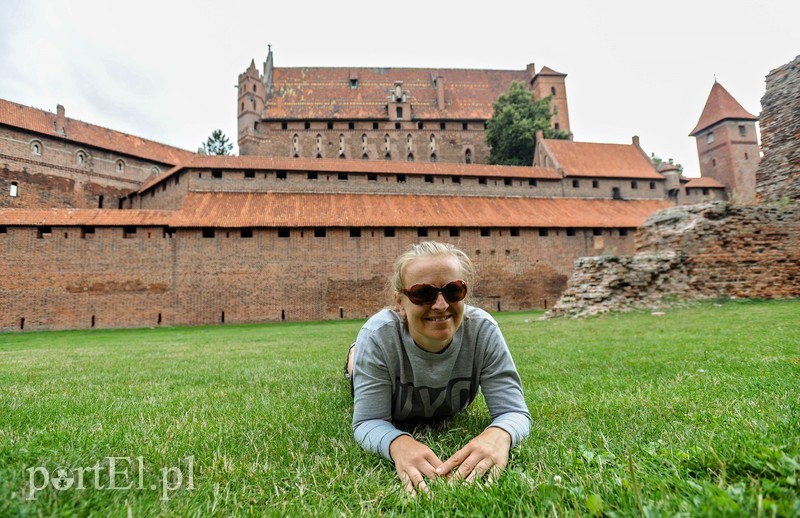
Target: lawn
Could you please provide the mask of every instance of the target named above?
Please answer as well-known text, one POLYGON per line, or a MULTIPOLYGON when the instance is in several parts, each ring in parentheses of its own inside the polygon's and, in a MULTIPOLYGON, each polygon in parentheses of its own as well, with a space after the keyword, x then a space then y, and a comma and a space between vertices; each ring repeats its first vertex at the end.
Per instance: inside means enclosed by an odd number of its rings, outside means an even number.
MULTIPOLYGON (((0 516, 77 515, 350 515, 403 514, 434 516, 529 515, 664 515, 799 516, 800 504, 800 301, 733 301, 688 305, 655 316, 646 311, 581 320, 539 320, 540 313, 496 314, 520 372, 533 421, 530 438, 514 450, 504 477, 491 486, 433 482, 433 495, 414 498, 404 494, 389 462, 359 449, 352 438, 350 389, 340 374, 344 353, 363 322, 346 321, 182 328, 0 334, 0 516)), ((418 430, 418 435, 444 458, 482 430, 490 418, 481 398, 444 428, 418 430)))

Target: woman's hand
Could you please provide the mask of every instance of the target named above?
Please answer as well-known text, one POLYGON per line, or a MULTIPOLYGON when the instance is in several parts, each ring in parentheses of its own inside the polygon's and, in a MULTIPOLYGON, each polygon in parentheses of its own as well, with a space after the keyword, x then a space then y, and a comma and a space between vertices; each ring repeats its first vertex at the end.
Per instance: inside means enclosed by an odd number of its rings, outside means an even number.
POLYGON ((426 476, 429 480, 437 475, 436 468, 442 465, 442 461, 438 457, 428 446, 407 435, 400 435, 390 445, 390 454, 395 464, 396 471, 406 490, 416 496, 416 489, 428 493, 428 487, 425 481, 426 476))
POLYGON ((436 475, 446 476, 451 480, 465 480, 470 482, 480 478, 488 472, 490 481, 497 479, 507 464, 511 442, 511 436, 505 431, 496 427, 489 427, 454 454, 436 469, 436 475))

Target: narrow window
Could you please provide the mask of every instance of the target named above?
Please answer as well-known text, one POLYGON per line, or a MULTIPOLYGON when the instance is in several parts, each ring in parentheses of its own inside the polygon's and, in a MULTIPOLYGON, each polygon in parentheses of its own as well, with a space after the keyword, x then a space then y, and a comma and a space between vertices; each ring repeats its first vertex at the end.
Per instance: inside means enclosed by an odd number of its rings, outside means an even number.
POLYGON ((351 227, 350 230, 350 237, 352 238, 356 238, 361 237, 361 229, 356 227, 351 227))
POLYGON ((554 128, 556 131, 560 131, 560 125, 557 121, 555 124, 554 122, 554 128))
POLYGON ((576 235, 576 230, 573 228, 567 228, 566 233, 567 236, 571 237, 575 237, 576 235))
POLYGON ((311 125, 310 126, 310 122, 305 122, 304 124, 304 128, 305 130, 309 130, 311 125))
POLYGON ((287 172, 285 171, 277 171, 276 174, 276 179, 279 180, 286 180, 287 178, 287 172))
POLYGON ((281 130, 287 130, 288 128, 288 123, 284 121, 285 122, 281 122, 281 130))
POLYGON ((395 128, 396 130, 400 130, 402 127, 400 122, 396 122, 395 124, 395 128))
POLYGON ((480 229, 480 236, 483 237, 490 237, 491 233, 489 228, 484 227, 480 229))
POLYGON ((580 181, 578 180, 572 180, 572 187, 575 188, 579 188, 580 186, 580 181))
POLYGON ((0 226, 0 234, 7 234, 7 227, 5 226, 0 226))
POLYGON ((631 189, 635 189, 634 190, 638 189, 638 182, 636 181, 631 181, 631 189))
POLYGON ((535 187, 539 184, 538 183, 536 179, 529 179, 528 182, 529 186, 531 187, 535 187))
POLYGON ((350 88, 353 89, 357 88, 358 86, 358 79, 356 78, 350 78, 349 82, 350 84, 350 88))
POLYGON ((317 180, 318 178, 318 172, 308 172, 307 175, 307 179, 312 180, 317 180))
POLYGON ((433 163, 436 163, 437 159, 437 155, 434 153, 432 153, 430 157, 430 161, 433 163))
POLYGON ((398 106, 397 108, 396 106, 396 118, 399 119, 403 119, 403 108, 398 106))
POLYGON ((78 152, 76 156, 76 161, 78 166, 83 166, 85 163, 86 157, 84 153, 82 152, 78 152))
POLYGON ((520 235, 520 229, 515 227, 514 228, 510 228, 510 233, 511 237, 519 237, 520 235))
POLYGON ((338 173, 337 178, 342 181, 347 181, 348 179, 348 173, 338 173))
POLYGON ((425 175, 424 178, 425 183, 432 183, 434 182, 434 178, 433 175, 425 175))
POLYGON ((407 157, 407 161, 409 162, 413 162, 414 161, 414 157, 413 153, 409 153, 407 157))
POLYGON ((244 178, 247 179, 254 179, 255 177, 255 171, 249 170, 244 172, 244 178))
POLYGON ((117 173, 123 173, 125 168, 124 162, 122 160, 118 160, 116 163, 116 169, 117 173))
POLYGON ((592 183, 592 188, 596 189, 599 188, 599 181, 597 180, 593 180, 592 183))
POLYGON ((47 226, 39 226, 41 227, 37 227, 37 238, 40 239, 48 237, 51 237, 52 233, 52 231, 51 227, 47 226))
POLYGON ((222 171, 220 170, 213 170, 212 173, 212 178, 217 179, 221 179, 222 177, 222 171))
POLYGON ((373 130, 378 130, 379 128, 379 124, 377 122, 373 122, 372 126, 373 130))
POLYGON ((612 198, 616 200, 620 200, 622 199, 619 187, 613 187, 612 190, 612 198))
POLYGON ((425 129, 424 128, 424 122, 420 121, 417 126, 419 130, 425 129))
POLYGON ((428 237, 428 229, 426 228, 418 228, 417 231, 417 236, 420 237, 428 237))
POLYGON ((513 184, 513 179, 511 178, 504 178, 504 185, 507 186, 512 186, 513 184))
POLYGON ((348 125, 348 129, 350 130, 354 130, 355 125, 354 122, 349 122, 348 125))
POLYGON ((709 196, 709 189, 707 188, 703 188, 702 191, 703 195, 707 196, 708 194, 709 196))
POLYGON ((462 125, 462 130, 467 131, 468 129, 468 124, 467 122, 463 122, 462 125))
POLYGON ((19 195, 19 187, 17 182, 11 182, 9 190, 9 195, 12 197, 18 197, 19 195))
POLYGON ((749 156, 747 152, 745 152, 744 155, 745 160, 749 160, 749 156))
POLYGON ((440 122, 440 130, 446 130, 446 123, 444 122, 440 122))
POLYGON ((391 154, 388 152, 387 152, 384 157, 387 161, 391 160, 391 154))
POLYGON ((136 230, 137 230, 135 226, 126 226, 124 227, 123 228, 123 238, 126 239, 134 238, 136 234, 136 230))
POLYGON ((707 144, 709 144, 713 143, 715 139, 714 134, 714 132, 709 132, 707 135, 707 144))
POLYGON ((322 227, 316 227, 314 230, 314 237, 318 238, 322 238, 326 237, 326 228, 322 227))
POLYGON ((278 230, 278 237, 281 238, 289 238, 290 236, 290 229, 285 227, 279 227, 278 230))
POLYGON ((488 185, 486 177, 479 177, 478 180, 478 184, 481 185, 488 185))
POLYGON ((362 160, 368 160, 369 158, 368 154, 366 153, 365 152, 362 156, 362 160))
POLYGON ((395 237, 395 229, 392 227, 388 227, 384 228, 384 237, 395 237))
POLYGON ((461 177, 459 176, 453 176, 452 179, 452 183, 456 184, 460 184, 461 182, 461 177))
POLYGON ((328 122, 327 124, 327 128, 328 130, 332 130, 333 128, 333 122, 328 122))
POLYGON ((553 86, 552 85, 550 91, 552 96, 556 96, 556 88, 553 86))
POLYGON ((212 228, 203 228, 202 231, 202 237, 205 238, 214 238, 215 236, 215 230, 212 228))
POLYGON ((368 173, 367 177, 368 181, 373 182, 377 182, 378 178, 378 175, 375 173, 368 173))
POLYGON ((253 238, 253 228, 247 227, 240 229, 240 237, 250 239, 248 238, 253 238))
POLYGON ((593 236, 602 236, 602 229, 598 228, 594 228, 593 231, 593 236))
POLYGON ((747 134, 745 125, 739 125, 738 127, 740 136, 744 137, 747 134))
POLYGON ((449 230, 449 236, 452 237, 459 237, 460 235, 460 230, 459 228, 451 227, 449 230))
POLYGON ((542 237, 547 237, 548 235, 548 229, 544 228, 540 228, 538 232, 539 236, 542 237))
POLYGON ((406 175, 404 174, 398 174, 396 178, 398 184, 399 183, 405 183, 406 181, 406 175))
POLYGON ((624 228, 620 228, 619 230, 619 234, 621 237, 625 237, 628 236, 628 229, 624 228))
POLYGON ((92 226, 84 226, 82 227, 81 228, 81 232, 80 236, 83 240, 84 239, 88 236, 94 235, 95 233, 95 228, 92 226))
POLYGON ((469 149, 468 148, 465 152, 465 163, 467 164, 471 164, 472 162, 472 151, 469 149))
POLYGON ((652 181, 650 182, 649 183, 649 187, 651 190, 655 190, 656 188, 656 182, 652 181))
POLYGON ((712 167, 715 167, 716 165, 716 159, 712 159, 712 167))

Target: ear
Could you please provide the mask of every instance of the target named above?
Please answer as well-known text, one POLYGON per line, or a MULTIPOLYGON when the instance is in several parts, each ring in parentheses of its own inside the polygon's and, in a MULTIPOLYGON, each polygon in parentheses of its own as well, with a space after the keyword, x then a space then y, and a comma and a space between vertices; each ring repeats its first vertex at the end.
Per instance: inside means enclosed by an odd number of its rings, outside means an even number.
POLYGON ((406 316, 405 311, 401 303, 401 297, 404 296, 395 290, 393 293, 393 299, 395 310, 399 312, 404 319, 406 316))

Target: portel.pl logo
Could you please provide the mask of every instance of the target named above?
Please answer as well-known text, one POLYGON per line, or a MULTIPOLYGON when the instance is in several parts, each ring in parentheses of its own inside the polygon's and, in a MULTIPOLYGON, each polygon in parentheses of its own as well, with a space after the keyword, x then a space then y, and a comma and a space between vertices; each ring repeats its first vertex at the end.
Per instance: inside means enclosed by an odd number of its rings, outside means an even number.
POLYGON ((143 457, 106 457, 89 467, 58 467, 51 469, 45 466, 30 467, 26 469, 28 476, 28 485, 23 491, 23 495, 26 500, 36 500, 39 492, 53 490, 60 492, 85 490, 89 488, 97 490, 143 490, 160 491, 160 500, 168 500, 173 493, 179 489, 194 490, 194 456, 189 456, 176 466, 161 467, 157 472, 146 468, 143 457))

